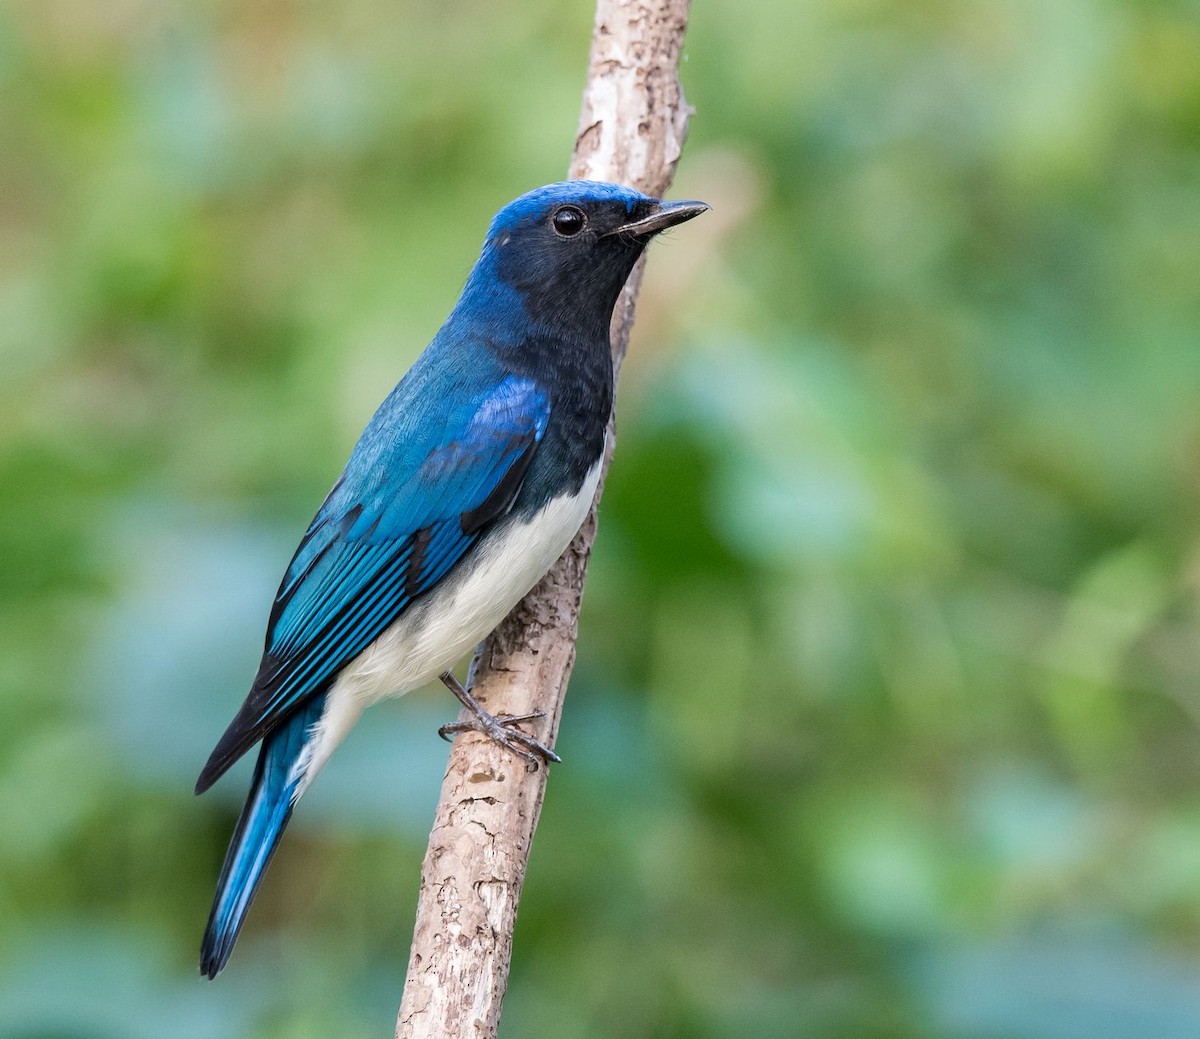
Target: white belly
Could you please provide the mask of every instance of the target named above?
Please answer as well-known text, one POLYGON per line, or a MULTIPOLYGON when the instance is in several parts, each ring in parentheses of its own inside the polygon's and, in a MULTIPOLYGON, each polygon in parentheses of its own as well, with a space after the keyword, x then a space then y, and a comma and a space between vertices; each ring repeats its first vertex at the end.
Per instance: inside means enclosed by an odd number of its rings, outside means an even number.
POLYGON ((295 794, 297 799, 368 705, 390 696, 400 696, 435 679, 459 661, 494 628, 551 567, 577 533, 594 498, 601 468, 597 461, 577 495, 560 497, 551 501, 527 523, 513 522, 486 538, 475 551, 472 569, 451 573, 414 608, 405 612, 340 673, 329 691, 326 707, 294 771, 304 777, 295 794))

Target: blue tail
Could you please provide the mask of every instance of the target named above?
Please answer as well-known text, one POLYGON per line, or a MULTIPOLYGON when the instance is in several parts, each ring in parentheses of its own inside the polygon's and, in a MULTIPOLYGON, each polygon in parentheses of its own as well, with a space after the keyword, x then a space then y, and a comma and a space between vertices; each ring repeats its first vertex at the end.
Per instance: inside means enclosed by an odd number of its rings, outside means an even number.
POLYGON ((322 714, 326 694, 321 693, 310 700, 264 739, 254 773, 248 797, 228 848, 201 948, 200 972, 211 979, 225 967, 249 907, 290 817, 299 777, 292 776, 292 770, 308 739, 310 728, 322 714))

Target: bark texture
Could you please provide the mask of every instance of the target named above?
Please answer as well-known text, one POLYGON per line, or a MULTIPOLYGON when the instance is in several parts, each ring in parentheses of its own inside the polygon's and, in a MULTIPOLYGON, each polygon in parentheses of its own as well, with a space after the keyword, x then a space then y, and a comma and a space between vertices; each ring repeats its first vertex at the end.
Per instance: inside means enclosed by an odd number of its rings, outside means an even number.
MULTIPOLYGON (((457 738, 453 746, 424 863, 411 957, 396 1029, 397 1039, 487 1039, 496 1035, 511 959, 513 926, 531 844, 545 792, 547 767, 529 773, 521 759, 473 732, 457 738)), ((677 79, 690 0, 598 0, 586 85, 570 177, 620 182, 661 197, 669 186, 684 142, 689 111, 677 79)), ((472 692, 493 713, 521 714, 541 710, 545 717, 527 728, 552 747, 556 736, 568 679, 574 663, 578 616, 588 559, 596 531, 595 503, 581 531, 562 558, 477 652, 470 677, 472 692)), ((614 368, 619 371, 632 325, 643 263, 639 261, 614 311, 612 334, 614 368)), ((616 442, 610 421, 605 473, 616 442)))

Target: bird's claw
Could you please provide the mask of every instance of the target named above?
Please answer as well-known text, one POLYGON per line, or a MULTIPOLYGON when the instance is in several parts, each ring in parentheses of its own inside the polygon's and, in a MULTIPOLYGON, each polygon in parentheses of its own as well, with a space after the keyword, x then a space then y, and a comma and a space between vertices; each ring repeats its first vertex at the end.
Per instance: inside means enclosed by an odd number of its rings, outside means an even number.
POLYGON ((544 712, 540 710, 521 715, 473 716, 469 720, 451 723, 441 726, 438 731, 439 736, 448 741, 452 741, 455 735, 465 732, 479 732, 510 751, 525 759, 530 771, 536 771, 543 762, 561 763, 561 757, 532 736, 517 727, 520 723, 544 718, 544 712))

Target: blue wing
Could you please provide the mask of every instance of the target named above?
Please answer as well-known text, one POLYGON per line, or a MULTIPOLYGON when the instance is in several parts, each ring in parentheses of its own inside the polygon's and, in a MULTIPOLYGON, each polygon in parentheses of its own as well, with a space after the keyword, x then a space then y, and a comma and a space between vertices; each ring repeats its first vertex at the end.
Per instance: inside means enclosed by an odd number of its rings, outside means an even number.
POLYGON ((369 426, 343 474, 312 522, 283 579, 270 619, 264 655, 250 694, 201 773, 196 792, 206 790, 235 760, 307 699, 324 690, 339 671, 387 628, 414 599, 437 584, 479 538, 490 523, 510 509, 546 427, 550 409, 548 397, 533 381, 509 375, 495 387, 455 408, 442 429, 396 440, 395 402, 390 399, 369 426))

